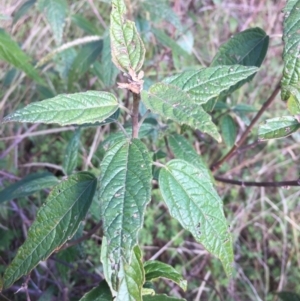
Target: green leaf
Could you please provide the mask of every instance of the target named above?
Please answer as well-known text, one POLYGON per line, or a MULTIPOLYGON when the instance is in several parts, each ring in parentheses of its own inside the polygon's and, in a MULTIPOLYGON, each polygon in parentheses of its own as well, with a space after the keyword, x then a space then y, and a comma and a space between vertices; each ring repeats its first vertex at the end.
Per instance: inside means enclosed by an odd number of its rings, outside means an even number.
POLYGON ((68 175, 72 174, 72 173, 76 168, 77 167, 78 153, 80 141, 80 129, 77 129, 74 133, 67 146, 63 163, 63 168, 64 172, 68 175))
POLYGON ((83 296, 79 301, 112 301, 113 299, 110 289, 106 281, 102 280, 100 283, 97 287, 94 288, 83 296))
POLYGON ((248 29, 237 34, 232 37, 224 44, 220 47, 211 64, 211 67, 223 65, 234 65, 253 66, 260 67, 266 55, 268 48, 269 40, 269 36, 260 28, 257 27, 248 29))
POLYGON ((295 88, 299 93, 300 83, 299 79, 300 67, 300 32, 299 34, 300 26, 300 1, 292 0, 287 0, 286 6, 284 10, 285 14, 283 34, 284 47, 283 56, 284 65, 283 76, 281 83, 281 96, 284 101, 288 100, 293 93, 291 93, 290 88, 295 88))
POLYGON ((164 200, 169 208, 170 214, 180 222, 184 229, 190 231, 197 241, 201 243, 208 251, 220 259, 228 276, 232 274, 233 252, 232 239, 228 230, 228 226, 224 214, 222 201, 215 190, 209 177, 207 177, 207 171, 203 171, 198 167, 179 159, 175 159, 167 163, 166 167, 161 169, 159 177, 159 185, 164 200))
POLYGON ((58 249, 75 234, 81 222, 85 217, 91 203, 96 188, 97 182, 96 178, 91 174, 86 172, 82 172, 71 176, 66 180, 57 185, 49 195, 45 204, 40 209, 37 214, 37 218, 29 229, 27 238, 25 242, 19 249, 16 256, 10 265, 6 270, 4 276, 4 288, 8 288, 17 280, 22 276, 28 274, 39 262, 47 259, 54 251, 58 249))
POLYGON ((121 266, 120 270, 118 274, 118 285, 119 283, 117 294, 115 301, 142 301, 142 288, 145 280, 145 276, 142 262, 141 257, 141 252, 138 246, 134 246, 132 256, 130 264, 123 259, 121 262, 121 266))
MULTIPOLYGON (((223 65, 234 65, 253 66, 260 67, 266 55, 268 48, 269 42, 269 38, 263 30, 259 28, 252 28, 241 32, 235 35, 228 41, 219 48, 218 52, 211 63, 211 67, 223 65)), ((254 74, 247 77, 248 78, 243 78, 238 82, 227 90, 222 93, 224 95, 228 95, 238 89, 247 82, 253 79, 254 74)), ((205 106, 205 110, 211 111, 214 107, 215 103, 218 99, 212 99, 205 106)))
POLYGON ((155 296, 149 295, 147 295, 143 296, 143 301, 186 301, 186 299, 180 299, 172 297, 170 297, 164 294, 162 295, 163 294, 159 294, 157 295, 153 295, 155 296))
POLYGON ((204 111, 201 106, 195 103, 188 94, 175 86, 162 83, 154 84, 148 91, 142 91, 142 100, 146 107, 155 113, 160 114, 163 118, 171 119, 179 123, 188 125, 195 129, 198 129, 210 135, 218 141, 220 142, 221 138, 214 123, 211 120, 211 116, 204 111))
POLYGON ((91 22, 81 15, 77 14, 73 15, 72 14, 71 20, 72 18, 72 23, 73 21, 76 25, 87 33, 93 35, 98 35, 100 34, 99 31, 96 26, 94 26, 91 22))
POLYGON ((111 56, 111 50, 110 39, 108 35, 103 41, 103 50, 101 60, 101 64, 102 68, 101 77, 104 84, 104 85, 108 86, 112 86, 116 82, 116 78, 119 72, 119 71, 115 66, 112 61, 111 56))
POLYGON ((115 289, 117 288, 116 272, 113 276, 113 270, 110 262, 108 250, 107 239, 104 235, 102 238, 101 253, 100 259, 103 266, 103 273, 108 285, 109 286, 111 291, 114 296, 116 295, 116 291, 115 289))
POLYGON ((37 82, 41 84, 43 84, 43 82, 38 73, 30 63, 31 59, 31 58, 24 53, 20 48, 16 42, 12 40, 10 36, 2 29, 0 27, 0 60, 3 60, 21 70, 25 72, 29 77, 33 79, 37 82))
POLYGON ((25 107, 7 116, 3 120, 3 122, 8 122, 15 121, 19 122, 42 123, 57 123, 61 125, 69 125, 76 124, 78 125, 88 123, 103 122, 117 110, 119 105, 115 96, 109 92, 91 91, 72 94, 62 94, 50 99, 48 99, 38 102, 32 103, 25 107))
POLYGON ((170 23, 180 31, 182 31, 182 25, 179 18, 174 11, 170 5, 170 3, 168 0, 164 0, 156 1, 147 0, 141 2, 143 9, 149 12, 151 22, 155 25, 161 21, 166 21, 170 23))
POLYGON ((247 67, 239 65, 234 65, 230 66, 221 66, 204 68, 199 70, 187 71, 181 73, 168 78, 164 79, 164 83, 175 85, 184 91, 198 104, 203 104, 212 99, 220 95, 224 91, 228 89, 243 79, 247 78, 251 75, 258 71, 258 67, 247 67))
POLYGON ((257 109, 251 105, 243 104, 238 104, 236 105, 232 108, 233 113, 234 112, 245 113, 257 112, 257 109))
POLYGON ((289 99, 288 98, 288 102, 287 105, 289 110, 291 114, 295 115, 299 115, 300 113, 300 101, 297 99, 292 95, 291 95, 289 99))
POLYGON ((300 301, 300 295, 297 294, 292 292, 281 292, 277 293, 277 294, 282 301, 300 301))
POLYGON ((181 275, 171 266, 167 264, 157 261, 148 261, 144 263, 145 277, 147 282, 148 281, 153 280, 159 278, 165 278, 170 280, 174 282, 180 286, 185 292, 187 288, 187 281, 183 279, 181 275))
POLYGON ((105 121, 101 122, 89 123, 85 123, 80 126, 80 128, 95 127, 103 126, 104 125, 115 122, 117 121, 120 115, 120 109, 117 109, 112 115, 107 118, 106 119, 105 121))
POLYGON ((190 56, 180 45, 161 30, 155 28, 151 28, 153 33, 160 43, 167 47, 171 49, 174 54, 180 55, 186 58, 189 58, 190 56))
POLYGON ((260 140, 275 139, 286 137, 297 131, 300 127, 300 123, 299 122, 295 117, 291 116, 282 116, 284 117, 279 117, 271 119, 266 120, 266 124, 260 125, 258 134, 260 140))
POLYGON ((235 122, 231 116, 230 115, 226 115, 222 117, 220 121, 220 125, 221 129, 222 137, 227 147, 232 147, 235 143, 236 138, 237 134, 237 130, 235 122))
POLYGON ((150 200, 151 194, 151 180, 152 178, 151 159, 147 149, 140 140, 136 139, 131 141, 123 140, 116 143, 107 151, 101 163, 100 190, 99 197, 103 222, 103 230, 108 242, 108 253, 113 264, 117 264, 123 257, 129 263, 132 249, 137 241, 137 235, 143 223, 144 211, 146 206, 150 200))
POLYGON ((21 180, 5 188, 4 190, 0 191, 0 203, 11 200, 17 198, 24 197, 32 194, 36 192, 53 186, 59 183, 59 180, 52 174, 48 172, 44 172, 42 173, 36 173, 30 174, 25 177, 21 180))
POLYGON ((206 176, 211 178, 214 182, 213 178, 214 179, 209 169, 202 159, 202 158, 194 149, 186 139, 182 136, 178 134, 173 134, 168 137, 169 139, 169 145, 175 157, 175 158, 187 161, 188 162, 199 168, 205 173, 205 169, 206 171, 206 176))
POLYGON ((68 5, 66 1, 67 0, 39 0, 38 3, 38 7, 40 11, 44 12, 48 22, 49 23, 54 35, 54 39, 55 39, 57 45, 60 45, 62 43, 63 31, 65 24, 66 18, 68 11, 68 5))
POLYGON ((136 72, 141 69, 144 61, 145 53, 145 48, 143 43, 138 33, 134 22, 125 19, 126 11, 126 7, 123 0, 112 0, 112 10, 110 18, 110 35, 111 41, 112 59, 117 68, 125 72, 132 70, 136 72))
POLYGON ((55 70, 59 73, 61 78, 65 80, 68 76, 70 72, 75 59, 77 57, 77 53, 75 49, 73 48, 69 48, 55 55, 54 59, 55 65, 55 70))
MULTIPOLYGON (((141 126, 139 132, 139 138, 142 138, 153 135, 158 129, 159 128, 155 125, 148 123, 144 122, 141 126)), ((107 148, 107 145, 111 145, 116 142, 124 139, 125 136, 123 131, 118 131, 118 132, 110 134, 100 145, 103 147, 107 148)), ((132 135, 132 126, 128 127, 125 127, 125 130, 129 137, 132 135)))
POLYGON ((35 4, 36 0, 29 0, 25 2, 20 6, 20 8, 14 13, 13 22, 14 23, 15 23, 31 9, 34 4, 35 4))
POLYGON ((102 39, 97 41, 91 42, 84 45, 80 50, 77 56, 74 61, 72 66, 70 78, 73 78, 77 72, 80 75, 84 74, 97 59, 101 52, 103 47, 103 43, 102 39))

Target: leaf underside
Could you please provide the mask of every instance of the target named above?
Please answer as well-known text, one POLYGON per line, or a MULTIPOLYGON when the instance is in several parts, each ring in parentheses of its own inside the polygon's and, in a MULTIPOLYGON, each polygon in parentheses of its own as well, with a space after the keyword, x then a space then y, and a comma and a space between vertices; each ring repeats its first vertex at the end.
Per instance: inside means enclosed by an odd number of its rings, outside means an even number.
POLYGON ((228 226, 224 215, 222 202, 211 182, 210 178, 200 169, 183 160, 176 159, 169 161, 165 167, 161 169, 159 176, 159 185, 164 200, 169 208, 170 214, 180 222, 184 229, 190 231, 197 241, 203 245, 208 251, 220 259, 227 275, 231 275, 232 271, 233 253, 232 239, 228 230, 228 226))
POLYGON ((156 261, 148 261, 144 263, 145 277, 147 282, 158 278, 163 278, 168 279, 174 282, 180 286, 185 292, 187 288, 187 281, 183 279, 181 275, 171 266, 162 262, 156 261))
POLYGON ((112 11, 110 17, 110 31, 111 43, 112 59, 115 65, 121 70, 128 73, 131 69, 136 72, 141 69, 144 61, 145 53, 145 48, 143 43, 138 33, 134 22, 125 19, 126 11, 126 7, 123 0, 112 0, 112 11))
POLYGON ((135 246, 133 250, 132 258, 130 263, 127 263, 126 260, 122 260, 120 269, 117 276, 118 278, 119 285, 117 293, 115 300, 118 301, 142 301, 142 289, 145 279, 144 271, 143 266, 141 259, 141 253, 139 247, 135 246))
POLYGON ((146 206, 150 200, 151 192, 151 181, 152 177, 151 160, 148 151, 143 143, 138 138, 131 141, 125 140, 117 141, 106 153, 101 165, 100 187, 99 196, 103 226, 103 230, 108 242, 108 253, 113 264, 118 263, 123 258, 129 263, 133 247, 137 242, 137 234, 143 223, 144 211, 146 206))
POLYGON ((57 123, 61 125, 71 125, 75 124, 79 125, 87 123, 103 122, 117 110, 119 106, 118 102, 115 96, 108 92, 89 91, 85 92, 72 94, 62 94, 50 99, 32 103, 25 107, 7 116, 3 120, 3 122, 8 122, 12 121, 36 123, 57 123))
POLYGON ((47 259, 54 251, 58 249, 75 234, 81 222, 85 217, 91 203, 96 188, 97 180, 92 174, 86 172, 82 172, 71 176, 66 180, 57 185, 49 195, 45 204, 40 209, 37 214, 37 218, 29 229, 27 238, 23 245, 19 248, 17 254, 12 262, 6 270, 4 276, 4 288, 8 288, 17 280, 22 276, 28 274, 39 262, 47 259))
POLYGON ((159 114, 165 118, 170 119, 179 123, 188 125, 195 129, 198 129, 210 135, 218 141, 220 142, 221 138, 215 125, 211 120, 211 116, 206 113, 201 106, 194 102, 192 98, 185 92, 175 86, 162 83, 154 84, 147 92, 142 90, 142 100, 146 107, 155 113, 159 114))

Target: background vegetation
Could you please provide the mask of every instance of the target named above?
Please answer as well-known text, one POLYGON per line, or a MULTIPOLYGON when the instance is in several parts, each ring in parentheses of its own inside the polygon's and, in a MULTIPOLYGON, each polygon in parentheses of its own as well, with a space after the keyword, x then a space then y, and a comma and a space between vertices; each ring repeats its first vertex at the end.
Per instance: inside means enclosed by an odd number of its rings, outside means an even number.
MULTIPOLYGON (((177 268, 188 281, 188 289, 186 293, 171 282, 163 281, 158 284, 158 291, 192 300, 277 300, 276 292, 284 290, 300 293, 300 242, 299 237, 300 223, 299 188, 240 187, 217 182, 217 189, 225 204, 225 211, 234 238, 235 254, 235 273, 229 282, 219 261, 213 258, 183 230, 175 220, 171 219, 160 194, 154 191, 152 201, 147 210, 144 228, 139 235, 145 259, 158 259, 177 268)), ((282 26, 284 1, 259 0, 241 1, 212 1, 184 0, 145 2, 133 0, 128 2, 131 15, 136 21, 147 49, 145 64, 145 86, 170 74, 197 66, 208 66, 220 45, 226 41, 234 34, 250 27, 261 27, 270 37, 270 44, 267 56, 259 72, 253 80, 227 98, 226 107, 219 105, 212 115, 216 121, 229 114, 233 119, 239 137, 253 116, 274 89, 282 74, 282 26)), ((48 98, 61 93, 72 93, 89 90, 112 90, 127 99, 126 93, 114 85, 117 72, 113 68, 108 78, 104 44, 97 39, 85 44, 84 37, 97 35, 105 37, 109 21, 110 5, 104 1, 69 1, 60 26, 63 31, 52 31, 51 18, 41 11, 35 1, 17 1, 7 0, 0 3, 0 25, 40 67, 47 88, 28 78, 23 73, 0 61, 0 118, 26 104, 48 98), (46 55, 58 47, 74 40, 79 44, 45 60, 46 55)), ((75 128, 12 123, 0 126, 0 189, 36 171, 49 171, 58 176, 63 176, 62 168, 66 146, 73 134, 75 128)), ((99 252, 102 234, 100 228, 87 240, 53 255, 34 270, 28 283, 28 290, 31 300, 77 300, 103 278, 99 252)), ((293 180, 299 177, 299 148, 300 134, 296 133, 285 139, 257 142, 257 127, 255 127, 245 145, 233 158, 221 167, 219 174, 226 178, 247 181, 274 181, 293 180)), ((0 217, 0 273, 2 273, 27 235, 27 230, 48 193, 46 189, 31 196, 18 198, 1 204, 0 217)), ((87 128, 81 132, 77 170, 91 170, 98 175, 107 134, 118 130, 115 126, 105 125, 101 129, 87 128)), ((229 138, 219 145, 197 131, 193 132, 187 129, 185 133, 209 166, 229 151, 231 143, 229 138)), ((20 281, 0 296, 0 300, 28 300, 20 281)), ((281 115, 286 106, 278 96, 272 107, 267 110, 261 120, 281 115)), ((156 124, 145 129, 145 138, 149 146, 162 135, 156 124)), ((92 209, 80 232, 88 235, 97 222, 92 209)), ((156 149, 151 148, 159 156, 169 153, 163 143, 156 149)), ((176 124, 169 124, 177 131, 176 124)), ((121 117, 126 122, 127 115, 121 117)))

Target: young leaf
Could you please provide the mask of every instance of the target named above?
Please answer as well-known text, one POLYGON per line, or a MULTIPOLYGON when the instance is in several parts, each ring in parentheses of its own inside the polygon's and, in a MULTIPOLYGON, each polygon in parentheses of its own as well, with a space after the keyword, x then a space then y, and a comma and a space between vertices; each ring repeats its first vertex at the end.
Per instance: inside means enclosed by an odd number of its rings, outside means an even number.
POLYGON ((39 10, 45 13, 47 20, 49 23, 53 32, 55 40, 57 45, 59 45, 62 43, 63 31, 65 24, 65 20, 67 15, 68 9, 68 5, 66 1, 67 0, 39 0, 38 5, 39 10))
POLYGON ((59 183, 59 180, 52 174, 48 172, 44 172, 42 173, 35 173, 28 175, 21 180, 9 186, 0 192, 0 203, 11 200, 17 198, 24 197, 32 194, 36 192, 53 186, 59 183))
POLYGON ((149 295, 144 295, 143 297, 143 301, 186 301, 186 299, 180 299, 172 297, 170 297, 164 294, 159 294, 157 295, 153 295, 155 296, 149 295))
MULTIPOLYGON (((299 90, 300 57, 300 36, 299 32, 300 28, 300 1, 292 0, 288 0, 284 10, 285 14, 283 35, 284 47, 283 56, 284 64, 283 77, 281 83, 281 96, 284 101, 288 100, 292 95, 290 88, 295 88, 298 92, 299 90)), ((296 99, 299 103, 300 100, 296 99)))
POLYGON ((130 141, 120 141, 114 144, 106 153, 101 164, 100 188, 99 197, 103 222, 103 230, 108 242, 108 253, 113 264, 117 264, 123 257, 129 263, 133 246, 136 244, 138 231, 142 227, 145 207, 150 200, 151 182, 152 177, 151 160, 149 153, 143 143, 137 139, 130 141))
POLYGON ((134 22, 125 19, 126 12, 126 8, 125 4, 123 0, 112 0, 112 10, 110 20, 111 21, 110 28, 111 47, 112 53, 112 59, 117 68, 125 72, 132 70, 136 72, 141 69, 144 61, 145 53, 145 48, 143 43, 138 33, 134 22))
POLYGON ((181 275, 171 266, 167 264, 157 261, 148 261, 144 263, 145 277, 147 282, 158 278, 165 278, 170 280, 174 282, 180 286, 185 292, 187 288, 187 281, 183 279, 181 275))
POLYGON ((83 296, 79 301, 112 301, 113 299, 110 289, 106 281, 104 280, 100 282, 100 284, 96 287, 94 288, 83 296))
POLYGON ((78 153, 80 141, 80 129, 77 129, 74 133, 68 144, 66 149, 65 154, 63 165, 63 169, 66 174, 69 175, 76 169, 77 163, 78 153))
POLYGON ((266 123, 260 126, 259 129, 258 135, 260 140, 275 139, 286 137, 290 135, 300 129, 300 124, 298 120, 292 116, 282 116, 284 117, 279 117, 271 119, 266 120, 266 123))
POLYGON ((171 84, 176 86, 187 93, 197 104, 203 104, 215 97, 220 95, 221 93, 237 83, 243 79, 247 78, 258 71, 258 67, 247 67, 239 65, 234 65, 230 66, 222 66, 203 68, 199 70, 193 71, 186 71, 168 78, 164 79, 164 83, 171 84))
POLYGON ((198 129, 210 135, 218 141, 220 142, 221 138, 214 123, 211 120, 211 116, 204 111, 201 106, 195 103, 188 94, 175 86, 162 83, 154 84, 148 91, 142 91, 142 98, 143 102, 147 108, 165 118, 171 119, 179 123, 188 125, 195 129, 198 129))
POLYGON ((117 276, 118 278, 118 282, 119 286, 115 300, 116 301, 142 301, 142 291, 143 285, 145 281, 145 276, 143 266, 141 259, 141 252, 138 246, 134 246, 133 251, 132 257, 130 263, 123 259, 121 262, 121 267, 119 272, 117 276))
POLYGON ((177 219, 186 230, 190 231, 197 241, 201 243, 208 251, 220 259, 228 276, 232 274, 233 251, 232 240, 224 214, 222 201, 215 190, 211 182, 211 179, 207 177, 207 171, 203 171, 197 166, 192 165, 182 160, 176 159, 167 163, 166 167, 161 169, 159 177, 159 182, 160 188, 163 198, 167 205, 172 216, 177 219))
POLYGON ((225 116, 221 118, 220 123, 222 137, 227 147, 231 147, 234 145, 236 138, 237 134, 237 130, 236 125, 233 119, 230 115, 225 115, 225 116))
POLYGON ((61 125, 69 125, 76 124, 78 125, 88 123, 103 122, 117 110, 119 105, 115 96, 109 92, 91 91, 72 94, 62 94, 50 99, 48 99, 38 102, 32 103, 25 107, 7 116, 3 120, 3 122, 8 122, 15 121, 19 122, 42 123, 57 123, 61 125))
POLYGON ((41 84, 43 84, 43 82, 40 77, 38 73, 30 63, 31 59, 31 58, 26 55, 20 48, 16 42, 12 40, 10 36, 2 29, 0 27, 0 60, 3 60, 17 68, 25 72, 29 77, 33 79, 37 82, 41 84))
POLYGON ((10 265, 6 270, 4 276, 4 288, 8 288, 17 280, 22 276, 28 274, 39 262, 47 259, 54 251, 58 249, 69 239, 75 234, 81 222, 85 217, 91 203, 96 188, 97 180, 92 174, 86 172, 82 172, 71 176, 66 180, 57 185, 49 195, 45 205, 38 211, 36 220, 29 229, 27 238, 25 242, 19 249, 16 256, 10 265))

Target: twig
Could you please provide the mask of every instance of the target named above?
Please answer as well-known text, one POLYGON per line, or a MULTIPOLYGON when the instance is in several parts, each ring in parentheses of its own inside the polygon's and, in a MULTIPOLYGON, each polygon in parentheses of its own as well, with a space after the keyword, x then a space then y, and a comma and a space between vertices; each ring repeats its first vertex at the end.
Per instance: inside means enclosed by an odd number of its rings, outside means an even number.
POLYGON ((264 112, 270 105, 273 102, 280 90, 280 83, 278 83, 275 88, 275 89, 272 94, 269 98, 263 105, 257 114, 239 140, 223 158, 217 162, 213 164, 212 163, 211 170, 214 172, 218 170, 224 162, 225 162, 230 159, 237 150, 239 148, 240 148, 247 138, 248 135, 256 123, 262 115, 264 112))
POLYGON ((127 132, 122 124, 117 120, 115 121, 116 123, 119 127, 125 136, 126 138, 130 139, 130 138, 127 132))
POLYGON ((94 234, 95 234, 100 227, 101 227, 102 223, 102 221, 101 221, 92 229, 86 233, 86 234, 81 237, 77 239, 66 243, 59 249, 60 251, 66 249, 70 247, 78 244, 88 239, 94 234))
POLYGON ((215 180, 221 182, 230 184, 237 185, 244 187, 249 187, 253 186, 258 187, 281 187, 300 186, 300 179, 294 181, 290 181, 270 182, 251 182, 234 180, 223 178, 218 176, 214 176, 215 180))
POLYGON ((132 115, 131 113, 132 119, 132 137, 134 138, 138 138, 139 128, 139 108, 140 98, 140 94, 133 93, 133 102, 132 115))
POLYGON ((89 276, 93 278, 98 281, 101 281, 102 279, 98 274, 94 274, 87 272, 83 269, 79 268, 75 265, 68 263, 62 260, 52 256, 52 257, 48 258, 51 260, 61 264, 67 267, 68 267, 73 270, 77 271, 81 274, 85 276, 89 276))
POLYGON ((148 109, 142 117, 139 122, 139 128, 141 126, 151 111, 148 109))

